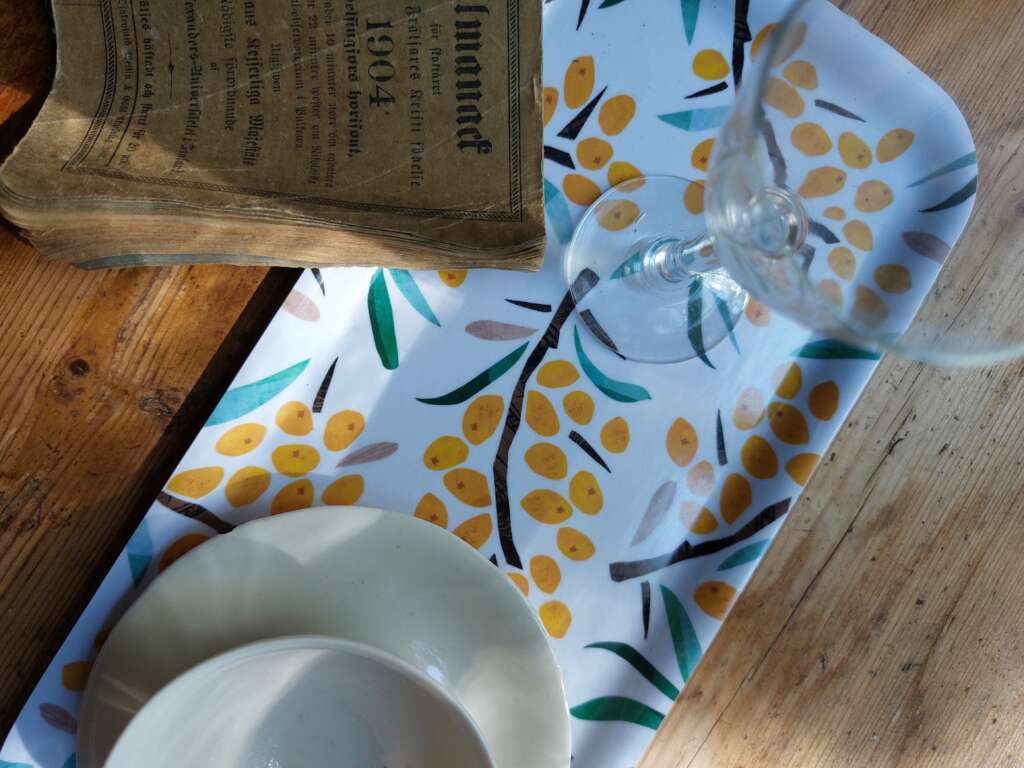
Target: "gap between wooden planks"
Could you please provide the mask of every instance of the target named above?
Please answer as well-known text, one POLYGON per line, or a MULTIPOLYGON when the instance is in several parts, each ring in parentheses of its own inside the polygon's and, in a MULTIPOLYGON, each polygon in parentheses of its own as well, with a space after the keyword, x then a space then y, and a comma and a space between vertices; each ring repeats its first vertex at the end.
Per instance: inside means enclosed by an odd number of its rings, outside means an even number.
MULTIPOLYGON (((640 768, 899 766, 1024 766, 1024 486, 1021 439, 1024 429, 1024 363, 986 370, 946 371, 886 358, 648 751, 640 768)), ((976 216, 941 282, 946 295, 967 295, 976 284, 1003 214, 1024 199, 1024 93, 1018 86, 1024 74, 1024 15, 1017 0, 924 0, 900 3, 881 0, 847 0, 838 4, 938 80, 959 102, 976 136, 982 173, 976 216)), ((977 296, 967 311, 1019 311, 1024 299, 1024 280, 1001 285, 1002 295, 977 296)))

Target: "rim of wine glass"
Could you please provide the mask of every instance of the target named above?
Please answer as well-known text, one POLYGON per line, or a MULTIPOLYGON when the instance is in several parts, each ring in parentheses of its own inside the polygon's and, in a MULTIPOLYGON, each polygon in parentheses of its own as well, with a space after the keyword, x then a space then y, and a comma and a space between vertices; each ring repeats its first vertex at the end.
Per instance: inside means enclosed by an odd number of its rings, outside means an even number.
MULTIPOLYGON (((802 13, 820 0, 795 0, 765 44, 765 54, 753 68, 753 77, 741 81, 733 110, 720 133, 721 150, 708 178, 710 200, 715 199, 713 179, 721 174, 722 167, 729 160, 745 154, 750 158, 762 139, 762 126, 766 118, 763 99, 778 51, 802 13)), ((828 333, 876 352, 891 352, 903 358, 938 366, 977 367, 989 366, 1024 356, 1024 340, 1001 347, 967 351, 945 350, 906 342, 901 339, 912 332, 927 302, 931 299, 935 284, 924 297, 907 327, 898 335, 881 336, 855 324, 839 313, 837 308, 818 293, 806 274, 800 271, 802 285, 815 300, 817 309, 822 311, 837 323, 828 333)), ((935 277, 936 284, 949 265, 957 248, 955 243, 949 256, 935 277)), ((766 303, 787 315, 786 310, 766 298, 766 303)), ((935 330, 941 336, 945 331, 936 326, 935 330)))

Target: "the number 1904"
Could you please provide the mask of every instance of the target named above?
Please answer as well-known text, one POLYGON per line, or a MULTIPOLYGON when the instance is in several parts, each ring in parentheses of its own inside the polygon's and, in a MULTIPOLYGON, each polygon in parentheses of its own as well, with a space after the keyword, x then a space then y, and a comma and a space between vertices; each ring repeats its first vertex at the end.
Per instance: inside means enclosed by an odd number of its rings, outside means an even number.
POLYGON ((373 82, 372 91, 368 93, 369 105, 373 107, 388 107, 395 103, 395 98, 382 84, 387 83, 395 77, 396 69, 390 58, 394 50, 394 41, 391 35, 381 30, 390 30, 392 26, 391 21, 371 21, 367 18, 366 29, 368 35, 366 39, 366 50, 370 57, 370 62, 367 69, 367 74, 373 82))

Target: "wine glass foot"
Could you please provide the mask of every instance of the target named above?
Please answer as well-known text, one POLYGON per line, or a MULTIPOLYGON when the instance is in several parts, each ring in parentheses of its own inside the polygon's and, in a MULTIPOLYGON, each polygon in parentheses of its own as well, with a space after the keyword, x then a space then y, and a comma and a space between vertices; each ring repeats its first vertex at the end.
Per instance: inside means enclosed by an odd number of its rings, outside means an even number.
POLYGON ((580 323, 599 341, 629 360, 656 363, 674 363, 702 356, 728 337, 747 301, 747 294, 719 264, 702 215, 686 208, 703 195, 698 182, 672 176, 645 176, 627 181, 607 191, 587 210, 578 225, 565 256, 564 273, 574 297, 580 323))

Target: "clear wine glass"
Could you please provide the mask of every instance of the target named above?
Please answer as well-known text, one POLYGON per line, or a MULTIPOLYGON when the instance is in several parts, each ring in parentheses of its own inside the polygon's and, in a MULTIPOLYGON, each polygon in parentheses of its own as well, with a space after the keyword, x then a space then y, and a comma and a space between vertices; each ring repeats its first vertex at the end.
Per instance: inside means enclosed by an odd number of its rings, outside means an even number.
POLYGON ((899 54, 863 30, 826 0, 798 0, 783 21, 764 29, 746 47, 748 68, 729 115, 716 136, 707 181, 660 175, 636 176, 608 190, 584 213, 566 253, 564 271, 583 324, 600 341, 630 360, 669 364, 702 355, 729 335, 751 298, 839 343, 939 364, 987 364, 1024 354, 1024 316, 1011 303, 1022 294, 1009 286, 1023 283, 1024 201, 1013 201, 1008 215, 976 222, 968 237, 987 242, 988 256, 980 263, 967 247, 948 260, 950 249, 966 223, 977 187, 977 158, 968 126, 947 93, 899 54))

